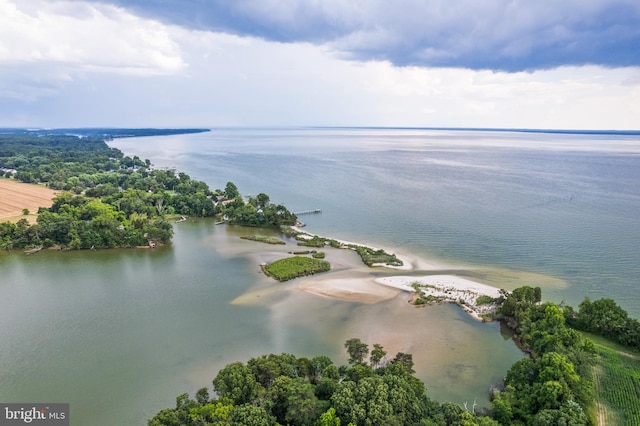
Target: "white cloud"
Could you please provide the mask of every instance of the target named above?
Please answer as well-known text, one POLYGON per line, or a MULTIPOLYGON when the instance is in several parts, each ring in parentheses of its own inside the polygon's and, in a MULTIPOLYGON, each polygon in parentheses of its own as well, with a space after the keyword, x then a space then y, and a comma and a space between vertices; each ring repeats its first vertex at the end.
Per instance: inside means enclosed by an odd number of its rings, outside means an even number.
POLYGON ((635 67, 613 69, 595 66, 565 67, 528 73, 509 73, 460 69, 406 67, 398 68, 386 63, 373 62, 367 65, 366 90, 375 93, 392 107, 403 106, 396 110, 390 108, 387 115, 379 117, 379 123, 386 125, 402 124, 420 126, 543 128, 568 129, 637 129, 640 121, 640 68, 635 67))
POLYGON ((62 83, 69 81, 79 74, 96 72, 143 76, 172 74, 182 70, 186 65, 181 56, 179 46, 171 39, 169 28, 155 21, 143 19, 130 14, 123 9, 105 5, 77 2, 50 0, 0 0, 0 65, 2 69, 2 82, 0 86, 0 96, 32 99, 48 94, 62 83))
MULTIPOLYGON (((640 122, 640 68, 568 67, 532 72, 507 73, 450 68, 398 67, 387 61, 366 61, 344 60, 330 47, 304 43, 279 43, 253 38, 167 26, 137 18, 113 7, 78 7, 77 3, 55 2, 60 7, 67 7, 64 13, 45 10, 43 16, 59 16, 92 21, 96 15, 112 24, 113 34, 128 34, 133 23, 161 31, 163 42, 147 44, 137 42, 133 44, 163 55, 165 43, 183 65, 176 73, 171 66, 154 65, 153 72, 128 74, 134 60, 125 60, 104 71, 101 53, 76 62, 61 59, 57 67, 52 59, 39 61, 22 59, 0 66, 0 126, 134 126, 307 125, 453 127, 502 127, 600 129, 634 129, 640 122), (21 83, 4 86, 5 100, 1 94, 4 81, 21 83)), ((22 10, 23 16, 39 16, 36 12, 22 10)), ((0 0, 0 7, 9 3, 0 0)), ((0 46, 9 46, 1 39, 0 46)), ((54 32, 52 39, 61 38, 54 32)))

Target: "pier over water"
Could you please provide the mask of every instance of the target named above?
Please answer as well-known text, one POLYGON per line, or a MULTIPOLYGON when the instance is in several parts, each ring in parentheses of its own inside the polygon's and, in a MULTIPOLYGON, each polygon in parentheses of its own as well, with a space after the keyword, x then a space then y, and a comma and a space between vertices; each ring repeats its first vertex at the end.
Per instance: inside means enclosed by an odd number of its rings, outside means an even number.
POLYGON ((304 210, 292 213, 295 214, 296 216, 310 214, 315 214, 322 213, 322 210, 320 209, 311 209, 307 210, 304 210))

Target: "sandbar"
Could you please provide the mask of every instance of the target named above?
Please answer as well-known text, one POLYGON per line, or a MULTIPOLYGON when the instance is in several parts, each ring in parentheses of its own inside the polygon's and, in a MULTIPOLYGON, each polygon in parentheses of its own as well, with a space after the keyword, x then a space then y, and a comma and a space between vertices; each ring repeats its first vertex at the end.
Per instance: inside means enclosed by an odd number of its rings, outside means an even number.
POLYGON ((357 302, 369 304, 377 303, 397 296, 398 291, 388 287, 377 285, 372 278, 339 278, 306 279, 299 282, 295 288, 315 295, 347 301, 357 302))
POLYGON ((497 298, 501 295, 499 289, 460 277, 451 275, 427 275, 422 277, 402 276, 384 277, 374 280, 380 284, 408 292, 416 292, 411 284, 418 283, 423 293, 445 301, 459 304, 461 307, 476 319, 481 319, 483 314, 488 314, 495 309, 495 304, 481 305, 476 304, 478 297, 485 295, 493 298, 497 298))

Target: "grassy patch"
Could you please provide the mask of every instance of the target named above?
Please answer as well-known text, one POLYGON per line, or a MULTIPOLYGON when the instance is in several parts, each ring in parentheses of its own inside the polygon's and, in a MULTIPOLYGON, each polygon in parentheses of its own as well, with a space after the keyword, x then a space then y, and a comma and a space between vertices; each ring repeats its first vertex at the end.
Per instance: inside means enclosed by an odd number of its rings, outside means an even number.
POLYGON ((313 247, 320 248, 328 245, 333 248, 344 249, 353 249, 359 254, 363 262, 368 266, 372 266, 376 264, 381 264, 391 266, 403 266, 403 262, 394 254, 390 254, 381 249, 376 250, 369 247, 361 246, 353 244, 346 244, 336 240, 320 237, 315 235, 313 236, 283 226, 281 230, 286 237, 293 237, 297 240, 299 246, 313 247))
MULTIPOLYGON (((421 306, 433 304, 442 302, 442 298, 431 295, 426 295, 422 289, 423 285, 417 282, 411 283, 411 285, 415 291, 415 295, 411 298, 410 303, 416 306, 421 306)), ((432 287, 427 285, 424 287, 432 287)))
POLYGON ((251 235, 247 236, 241 236, 240 238, 248 240, 260 242, 270 244, 278 245, 282 245, 286 244, 285 242, 280 239, 276 237, 265 236, 261 235, 251 235))
POLYGON ((263 265, 262 269, 266 274, 279 281, 287 281, 298 277, 316 274, 317 273, 326 272, 330 270, 330 264, 325 261, 307 257, 295 256, 275 261, 269 264, 263 265))
POLYGON ((487 295, 481 295, 476 299, 476 303, 478 306, 483 305, 487 305, 495 303, 495 299, 487 295))
POLYGON ((293 229, 289 226, 281 226, 281 231, 285 236, 290 238, 294 238, 301 234, 299 231, 293 229))
POLYGON ((375 264, 384 264, 392 266, 402 266, 403 262, 397 258, 395 254, 389 254, 381 249, 375 250, 371 248, 362 246, 355 246, 349 246, 355 249, 360 256, 362 260, 367 266, 371 266, 375 264))
POLYGON ((310 239, 305 239, 299 240, 298 244, 299 246, 312 247, 324 247, 326 243, 326 239, 316 236, 314 236, 310 239))
POLYGON ((318 259, 324 259, 325 257, 325 253, 323 252, 315 252, 315 251, 311 254, 313 258, 318 259))

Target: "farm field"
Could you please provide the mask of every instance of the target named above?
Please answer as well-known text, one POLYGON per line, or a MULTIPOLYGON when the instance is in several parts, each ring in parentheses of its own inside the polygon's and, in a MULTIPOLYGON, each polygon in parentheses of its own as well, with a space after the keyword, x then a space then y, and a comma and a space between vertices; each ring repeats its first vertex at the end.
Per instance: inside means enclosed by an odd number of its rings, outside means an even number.
POLYGON ((593 377, 595 392, 597 419, 596 425, 625 425, 634 426, 640 424, 640 354, 632 353, 626 348, 619 347, 600 338, 590 336, 595 342, 597 357, 597 362, 593 369, 593 377))
POLYGON ((4 178, 0 180, 0 222, 8 221, 15 222, 22 218, 27 218, 31 223, 35 221, 37 211, 39 207, 48 207, 52 205, 52 199, 59 193, 43 186, 18 182, 4 178), (21 211, 26 208, 31 212, 28 216, 24 216, 21 211))

